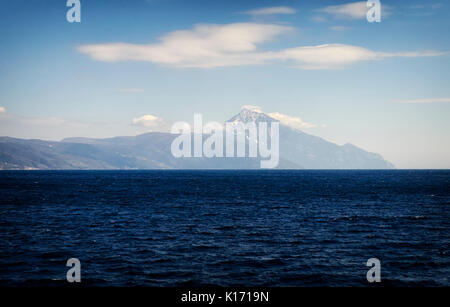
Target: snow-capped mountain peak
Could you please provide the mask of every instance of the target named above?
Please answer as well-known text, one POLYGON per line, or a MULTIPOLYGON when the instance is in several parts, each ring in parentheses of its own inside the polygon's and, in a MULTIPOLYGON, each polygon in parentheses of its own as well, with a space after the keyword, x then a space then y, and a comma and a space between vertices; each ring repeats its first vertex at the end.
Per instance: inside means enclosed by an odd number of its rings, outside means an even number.
POLYGON ((228 122, 239 123, 239 122, 243 123, 254 122, 271 122, 278 121, 273 118, 262 112, 260 108, 252 106, 243 106, 239 114, 236 115, 227 121, 228 122))

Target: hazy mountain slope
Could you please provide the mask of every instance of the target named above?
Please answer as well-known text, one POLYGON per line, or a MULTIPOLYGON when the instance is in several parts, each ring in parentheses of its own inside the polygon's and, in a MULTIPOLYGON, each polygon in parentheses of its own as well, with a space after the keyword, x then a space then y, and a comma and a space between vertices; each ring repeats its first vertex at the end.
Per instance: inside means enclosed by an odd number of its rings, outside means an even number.
POLYGON ((280 151, 284 158, 306 168, 319 169, 391 169, 395 167, 392 164, 384 160, 382 156, 378 154, 365 151, 351 144, 340 146, 315 136, 309 135, 300 131, 289 128, 290 127, 280 126, 280 151))
POLYGON ((52 142, 37 140, 27 140, 1 137, 0 140, 0 165, 1 169, 111 169, 115 168, 114 163, 110 163, 113 157, 112 155, 88 144, 76 144, 57 142, 52 142))
MULTIPOLYGON (((319 137, 307 134, 299 130, 280 124, 279 133, 280 151, 280 155, 283 159, 287 160, 304 168, 313 169, 391 169, 395 167, 392 164, 384 160, 381 155, 365 151, 351 144, 340 146, 325 140, 319 137)), ((245 123, 252 122, 270 122, 277 121, 266 114, 259 111, 243 108, 241 112, 228 121, 234 123, 241 122, 245 123)))
MULTIPOLYGON (((102 148, 106 151, 112 151, 122 156, 135 158, 135 168, 141 169, 150 168, 200 169, 255 169, 260 168, 260 158, 254 158, 174 158, 171 153, 170 149, 172 141, 177 136, 167 133, 154 132, 142 134, 135 137, 118 137, 105 139, 72 138, 63 140, 63 142, 82 143, 88 144, 102 148)), ((290 169, 298 169, 300 166, 290 161, 284 159, 280 159, 279 168, 290 169)))

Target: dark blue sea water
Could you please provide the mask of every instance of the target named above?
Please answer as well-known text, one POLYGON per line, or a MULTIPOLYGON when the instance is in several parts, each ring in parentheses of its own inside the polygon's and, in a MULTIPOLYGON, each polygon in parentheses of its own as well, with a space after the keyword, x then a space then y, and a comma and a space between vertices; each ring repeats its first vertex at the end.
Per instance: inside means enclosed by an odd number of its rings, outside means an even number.
POLYGON ((366 261, 374 256, 381 261, 381 285, 416 286, 449 286, 450 266, 450 171, 404 171, 23 171, 0 171, 0 285, 23 286, 66 285, 67 258, 80 258, 82 285, 108 286, 366 286, 366 261))

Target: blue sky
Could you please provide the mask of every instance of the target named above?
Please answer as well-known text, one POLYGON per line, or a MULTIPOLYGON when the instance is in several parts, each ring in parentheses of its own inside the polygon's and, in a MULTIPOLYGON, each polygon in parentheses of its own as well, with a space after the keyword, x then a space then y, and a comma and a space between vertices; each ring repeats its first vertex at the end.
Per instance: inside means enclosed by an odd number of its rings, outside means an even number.
POLYGON ((66 19, 66 1, 2 0, 0 15, 0 135, 57 140, 71 136, 105 137, 120 135, 134 135, 148 131, 165 130, 175 121, 192 121, 194 113, 202 113, 205 121, 224 121, 238 113, 242 105, 258 105, 264 112, 282 114, 285 121, 307 132, 340 144, 350 142, 366 150, 379 153, 400 168, 450 168, 450 102, 449 57, 450 1, 381 1, 383 9, 381 23, 368 23, 359 3, 348 1, 241 1, 115 0, 107 1, 81 0, 81 23, 69 23, 66 19))

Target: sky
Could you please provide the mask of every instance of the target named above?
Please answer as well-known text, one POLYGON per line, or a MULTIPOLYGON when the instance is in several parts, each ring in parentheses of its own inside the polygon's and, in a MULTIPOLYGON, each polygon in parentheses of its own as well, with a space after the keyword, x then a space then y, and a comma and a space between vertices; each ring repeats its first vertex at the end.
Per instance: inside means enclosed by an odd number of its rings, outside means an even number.
POLYGON ((66 15, 68 9, 65 0, 0 0, 0 136, 54 140, 79 136, 97 138, 138 134, 151 131, 167 131, 175 121, 193 122, 194 113, 203 113, 203 121, 225 121, 238 113, 243 105, 255 105, 295 128, 338 144, 351 143, 367 151, 379 153, 398 168, 450 168, 450 79, 448 75, 450 68, 450 1, 428 0, 381 1, 381 22, 368 22, 366 1, 353 2, 349 1, 185 0, 81 0, 81 22, 67 22, 66 15))

